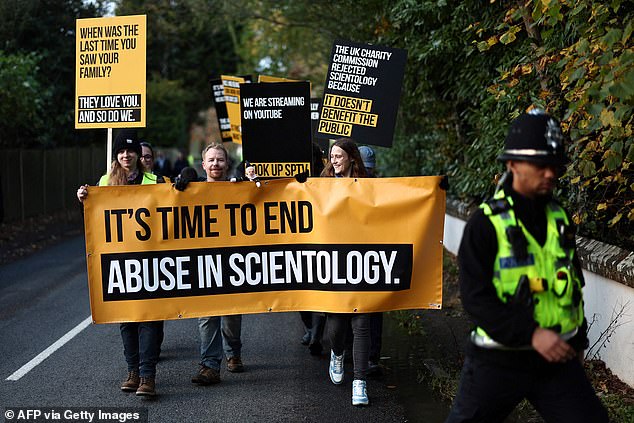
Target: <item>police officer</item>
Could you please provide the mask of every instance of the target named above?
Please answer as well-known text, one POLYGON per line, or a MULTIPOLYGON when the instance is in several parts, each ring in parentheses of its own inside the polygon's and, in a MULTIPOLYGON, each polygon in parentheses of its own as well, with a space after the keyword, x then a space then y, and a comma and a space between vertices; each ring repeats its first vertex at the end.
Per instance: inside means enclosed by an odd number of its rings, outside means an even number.
POLYGON ((608 416, 586 376, 582 365, 583 351, 588 345, 582 299, 583 275, 576 255, 574 227, 562 206, 551 197, 565 161, 562 134, 558 121, 542 111, 535 109, 513 121, 505 142, 505 150, 498 159, 506 164, 506 173, 493 198, 482 204, 466 224, 459 252, 461 301, 476 325, 470 336, 458 393, 446 422, 502 422, 521 400, 526 398, 547 422, 608 422, 608 416))

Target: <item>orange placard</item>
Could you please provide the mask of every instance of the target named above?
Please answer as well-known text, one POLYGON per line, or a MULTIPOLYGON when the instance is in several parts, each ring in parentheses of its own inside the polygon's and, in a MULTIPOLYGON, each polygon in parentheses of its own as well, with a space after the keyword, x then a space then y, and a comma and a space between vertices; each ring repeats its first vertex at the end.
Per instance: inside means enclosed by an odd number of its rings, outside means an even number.
POLYGON ((76 19, 76 74, 75 129, 102 128, 145 127, 146 123, 146 15, 127 16, 81 19, 76 19))

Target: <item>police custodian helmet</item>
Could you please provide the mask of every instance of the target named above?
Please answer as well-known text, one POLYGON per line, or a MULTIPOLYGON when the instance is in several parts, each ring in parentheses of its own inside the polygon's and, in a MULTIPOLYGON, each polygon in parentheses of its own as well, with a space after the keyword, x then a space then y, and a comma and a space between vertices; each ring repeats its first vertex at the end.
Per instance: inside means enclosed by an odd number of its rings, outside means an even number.
POLYGON ((504 151, 497 159, 501 161, 514 160, 531 162, 537 164, 561 166, 565 165, 567 161, 564 155, 563 135, 558 121, 540 109, 534 109, 519 116, 512 123, 505 141, 504 151))

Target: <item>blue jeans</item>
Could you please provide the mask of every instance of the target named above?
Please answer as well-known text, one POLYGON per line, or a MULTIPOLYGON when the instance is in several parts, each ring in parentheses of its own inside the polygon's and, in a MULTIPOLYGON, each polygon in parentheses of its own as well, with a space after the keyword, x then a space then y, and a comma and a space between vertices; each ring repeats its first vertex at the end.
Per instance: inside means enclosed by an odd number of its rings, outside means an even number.
POLYGON ((220 327, 221 325, 221 316, 212 316, 210 317, 202 317, 198 319, 198 324, 200 339, 200 344, 201 364, 205 366, 219 371, 222 358, 222 339, 220 327))
POLYGON ((159 357, 161 344, 163 336, 163 321, 153 321, 151 322, 133 322, 120 324, 120 331, 124 348, 124 353, 128 368, 128 371, 138 372, 141 377, 154 377, 156 373, 156 367, 159 357))
POLYGON ((242 345, 241 340, 241 329, 242 315, 231 315, 229 316, 222 316, 221 320, 222 322, 222 335, 224 352, 227 359, 234 357, 240 358, 242 345))

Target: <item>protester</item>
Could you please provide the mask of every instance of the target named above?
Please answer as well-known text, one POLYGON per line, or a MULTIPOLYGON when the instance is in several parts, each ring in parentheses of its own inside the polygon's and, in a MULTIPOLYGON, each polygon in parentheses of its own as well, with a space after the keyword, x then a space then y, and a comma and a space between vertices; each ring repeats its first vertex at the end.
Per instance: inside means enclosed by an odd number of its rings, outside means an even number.
POLYGON ((142 151, 140 157, 145 169, 153 174, 154 162, 154 153, 151 144, 144 140, 140 140, 140 143, 142 151))
MULTIPOLYGON (((149 322, 133 322, 120 324, 120 331, 124 348, 124 355, 127 363, 128 371, 127 379, 121 384, 120 389, 125 392, 136 392, 136 396, 152 396, 156 395, 155 383, 156 365, 159 359, 161 345, 163 337, 163 321, 153 321, 149 322)), ((136 129, 123 129, 118 134, 115 140, 113 150, 114 155, 110 172, 100 178, 98 185, 102 186, 152 184, 157 184, 157 177, 146 170, 141 160, 142 148, 138 140, 136 129)), ((78 199, 82 204, 88 196, 87 185, 81 185, 77 192, 78 199)))
MULTIPOLYGON (((244 368, 241 358, 241 327, 242 315, 233 315, 231 316, 218 316, 202 317, 198 319, 198 323, 200 338, 201 361, 198 373, 192 377, 191 382, 200 385, 208 385, 221 382, 220 369, 223 353, 223 349, 227 359, 227 370, 231 372, 243 372, 244 368)), ((227 151, 222 144, 211 143, 202 152, 202 166, 206 174, 206 182, 228 181, 229 158, 227 151)), ((186 183, 181 186, 182 176, 176 184, 178 189, 185 189, 186 183)), ((188 170, 196 174, 192 168, 186 167, 182 173, 188 170)))
MULTIPOLYGON (((368 358, 370 339, 369 315, 365 313, 330 313, 328 317, 328 330, 330 343, 332 348, 329 369, 329 375, 332 382, 337 385, 343 383, 344 367, 344 357, 345 341, 349 326, 352 325, 353 337, 353 356, 354 378, 352 386, 352 405, 369 405, 369 400, 367 395, 366 378, 368 367, 368 358)), ((324 177, 366 177, 367 173, 355 142, 348 138, 340 138, 335 141, 330 150, 330 159, 320 175, 324 177)))
POLYGON ((467 223, 459 250, 461 301, 477 327, 471 334, 458 393, 446 422, 502 422, 520 401, 526 398, 547 422, 608 422, 608 417, 585 374, 583 366, 583 351, 588 345, 582 298, 583 276, 576 253, 574 227, 564 209, 553 199, 552 194, 565 162, 562 133, 558 121, 536 108, 513 121, 505 142, 504 153, 498 158, 506 165, 506 174, 492 200, 483 203, 467 223))
MULTIPOLYGON (((369 353, 368 374, 374 374, 380 372, 380 363, 379 365, 382 339, 383 313, 378 312, 376 313, 370 313, 370 344, 369 353)), ((368 146, 359 146, 360 155, 369 177, 377 177, 376 169, 376 158, 374 150, 368 146)))
POLYGON ((184 152, 180 150, 178 152, 177 158, 174 164, 172 172, 173 172, 172 175, 174 178, 179 175, 184 168, 189 166, 189 163, 185 157, 184 152))
MULTIPOLYGON (((323 352, 322 338, 325 325, 326 317, 325 313, 321 312, 300 311, 300 316, 304 325, 304 334, 300 342, 308 347, 310 354, 318 356, 323 352)), ((315 177, 320 175, 324 168, 324 163, 323 159, 324 153, 318 144, 314 142, 312 144, 312 158, 310 175, 315 177)))
POLYGON ((321 147, 315 142, 312 142, 312 161, 311 163, 312 167, 311 172, 311 176, 316 177, 320 176, 322 171, 325 167, 324 160, 325 162, 325 154, 321 147))
POLYGON ((172 168, 170 160, 166 157, 163 151, 158 151, 158 153, 154 165, 153 170, 152 168, 154 174, 166 177, 172 176, 172 168))
POLYGON ((154 153, 152 145, 148 142, 144 141, 140 141, 141 149, 142 147, 141 161, 143 164, 146 171, 150 172, 156 175, 158 182, 170 182, 169 178, 158 173, 154 171, 155 166, 154 159, 154 153))
POLYGON ((368 146, 358 146, 361 158, 366 169, 368 177, 377 177, 375 170, 376 164, 376 158, 374 150, 368 146))

